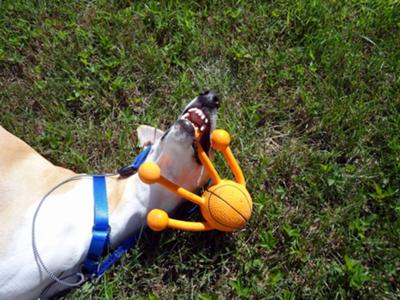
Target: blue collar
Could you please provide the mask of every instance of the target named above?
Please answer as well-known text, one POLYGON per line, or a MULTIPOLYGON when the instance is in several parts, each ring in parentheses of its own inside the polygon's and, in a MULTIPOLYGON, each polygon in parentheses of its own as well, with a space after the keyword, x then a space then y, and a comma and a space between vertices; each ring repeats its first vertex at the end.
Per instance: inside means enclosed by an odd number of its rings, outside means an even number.
MULTIPOLYGON (((106 259, 100 264, 101 257, 107 248, 111 229, 109 225, 108 214, 108 207, 106 183, 105 176, 101 175, 97 176, 93 176, 94 217, 94 223, 92 231, 92 237, 87 256, 83 264, 85 270, 90 274, 92 278, 98 278, 110 267, 128 250, 135 244, 136 237, 132 237, 127 240, 106 259)), ((148 146, 138 155, 130 166, 125 167, 118 171, 121 176, 129 176, 136 172, 140 166, 146 159, 151 150, 151 146, 148 146)))
POLYGON ((152 145, 150 145, 140 152, 136 158, 134 160, 131 165, 122 168, 117 172, 123 177, 127 177, 132 175, 136 172, 137 172, 140 166, 146 159, 152 148, 152 145))
POLYGON ((106 181, 105 176, 93 176, 93 185, 94 207, 94 224, 92 230, 92 238, 87 256, 84 262, 84 267, 87 272, 94 275, 97 271, 99 262, 102 255, 103 254, 108 243, 110 230, 108 218, 108 205, 107 198, 106 181))

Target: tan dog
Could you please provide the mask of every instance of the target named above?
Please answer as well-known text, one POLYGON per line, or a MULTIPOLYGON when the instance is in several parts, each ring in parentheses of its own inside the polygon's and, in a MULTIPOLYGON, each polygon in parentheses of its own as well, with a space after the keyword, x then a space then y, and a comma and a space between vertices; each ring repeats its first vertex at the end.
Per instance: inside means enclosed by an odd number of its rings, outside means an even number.
MULTIPOLYGON (((44 158, 24 142, 0 127, 0 299, 36 299, 53 280, 42 270, 35 259, 32 248, 32 218, 42 197, 56 185, 76 174, 69 170, 55 166, 44 158)), ((44 203, 36 220, 36 244, 43 260, 51 272, 57 275, 76 272, 85 258, 91 241, 93 221, 93 201, 92 180, 87 177, 64 185, 49 196, 44 203)), ((213 92, 205 92, 196 97, 185 109, 183 113, 170 129, 166 133, 148 126, 141 126, 137 129, 141 146, 150 142, 154 144, 147 160, 156 162, 160 165, 162 174, 166 177, 187 189, 193 191, 206 183, 207 176, 197 158, 194 140, 195 127, 203 133, 201 143, 206 152, 210 149, 210 133, 215 128, 218 99, 213 92)), ((180 202, 180 198, 158 185, 146 185, 135 175, 125 178, 116 176, 107 178, 109 217, 111 229, 110 240, 111 246, 115 247, 125 239, 139 230, 145 223, 147 212, 156 207, 172 212, 180 202)))

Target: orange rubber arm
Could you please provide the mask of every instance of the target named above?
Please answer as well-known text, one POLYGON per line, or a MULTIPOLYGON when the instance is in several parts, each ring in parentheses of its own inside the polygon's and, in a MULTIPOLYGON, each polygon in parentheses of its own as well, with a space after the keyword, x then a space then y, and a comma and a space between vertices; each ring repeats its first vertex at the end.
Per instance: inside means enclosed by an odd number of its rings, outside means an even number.
POLYGON ((205 202, 203 198, 189 191, 184 188, 177 185, 163 176, 160 176, 159 180, 156 182, 158 183, 181 197, 190 201, 193 203, 201 206, 205 202))
POLYGON ((185 221, 169 218, 168 225, 168 227, 176 229, 184 230, 185 231, 196 231, 196 232, 212 230, 213 229, 209 223, 205 222, 195 222, 185 221))
POLYGON ((235 177, 237 182, 245 187, 245 179, 243 173, 232 152, 229 146, 231 139, 229 133, 224 130, 218 129, 212 133, 211 137, 212 141, 212 145, 214 149, 221 151, 224 157, 233 173, 235 177))
POLYGON ((230 148, 231 147, 226 147, 225 149, 221 150, 222 153, 229 166, 233 173, 238 183, 244 186, 246 185, 244 176, 242 171, 230 148))
POLYGON ((183 221, 171 218, 169 218, 168 214, 164 210, 158 209, 152 209, 147 216, 147 222, 150 228, 155 231, 162 231, 169 227, 170 228, 178 229, 188 231, 205 231, 214 229, 209 223, 205 222, 195 222, 183 221))
POLYGON ((207 173, 210 177, 212 182, 212 185, 215 185, 221 182, 221 179, 218 173, 210 160, 208 156, 203 149, 200 143, 197 144, 198 156, 207 173))
POLYGON ((161 172, 159 167, 156 163, 152 162, 144 162, 140 167, 138 171, 139 176, 142 181, 147 184, 152 184, 157 183, 163 186, 169 190, 183 198, 184 198, 196 204, 201 206, 205 202, 203 198, 177 185, 171 181, 161 175, 161 172))

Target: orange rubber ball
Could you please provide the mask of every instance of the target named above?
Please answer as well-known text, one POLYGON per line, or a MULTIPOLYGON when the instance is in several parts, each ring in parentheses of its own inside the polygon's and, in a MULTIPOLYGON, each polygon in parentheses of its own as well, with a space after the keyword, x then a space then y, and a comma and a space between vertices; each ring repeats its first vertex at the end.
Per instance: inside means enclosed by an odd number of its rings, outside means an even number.
POLYGON ((242 185, 230 180, 223 180, 218 184, 210 187, 203 193, 203 197, 205 200, 205 205, 201 206, 201 211, 205 219, 214 227, 219 230, 229 232, 243 227, 250 218, 252 210, 252 202, 251 197, 246 188, 242 185))

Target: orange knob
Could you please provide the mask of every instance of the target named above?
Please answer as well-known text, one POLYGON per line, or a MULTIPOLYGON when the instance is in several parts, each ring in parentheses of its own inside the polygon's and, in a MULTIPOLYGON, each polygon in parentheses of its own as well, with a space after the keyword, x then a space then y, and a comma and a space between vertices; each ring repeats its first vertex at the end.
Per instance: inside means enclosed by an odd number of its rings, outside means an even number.
POLYGON ((142 181, 147 184, 152 184, 158 182, 161 176, 161 172, 159 167, 156 163, 152 162, 144 162, 140 167, 138 171, 139 176, 142 181))
POLYGON ((150 211, 150 212, 147 216, 147 223, 150 228, 155 231, 161 231, 167 228, 169 221, 169 217, 167 213, 163 210, 158 209, 154 209, 150 211))
POLYGON ((216 129, 218 130, 214 130, 211 136, 212 143, 212 147, 217 150, 222 151, 228 147, 231 141, 231 139, 229 134, 227 131, 220 129, 216 129))

